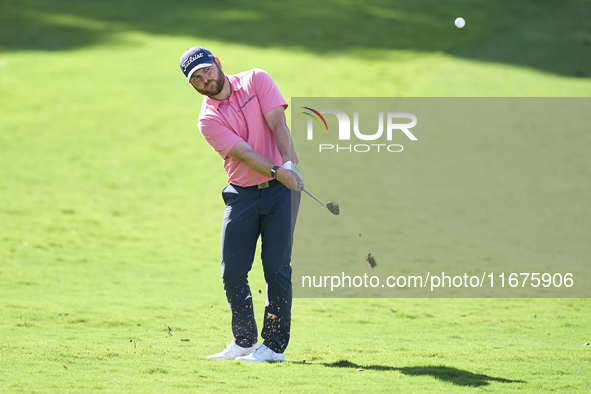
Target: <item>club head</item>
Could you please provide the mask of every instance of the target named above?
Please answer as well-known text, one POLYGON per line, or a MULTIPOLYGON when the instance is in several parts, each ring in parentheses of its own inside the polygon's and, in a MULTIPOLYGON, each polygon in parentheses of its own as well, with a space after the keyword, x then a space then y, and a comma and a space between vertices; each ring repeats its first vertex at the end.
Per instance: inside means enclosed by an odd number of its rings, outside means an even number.
POLYGON ((332 214, 336 215, 339 215, 339 207, 338 203, 334 202, 329 202, 325 204, 327 208, 332 214))

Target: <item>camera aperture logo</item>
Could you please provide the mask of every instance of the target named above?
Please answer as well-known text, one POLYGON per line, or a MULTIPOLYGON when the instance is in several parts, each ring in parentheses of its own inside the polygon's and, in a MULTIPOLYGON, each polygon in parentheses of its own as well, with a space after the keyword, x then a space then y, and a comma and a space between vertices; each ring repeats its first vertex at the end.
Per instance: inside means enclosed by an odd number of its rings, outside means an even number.
MULTIPOLYGON (((378 130, 372 134, 365 134, 360 131, 359 124, 359 112, 353 112, 353 130, 354 138, 363 141, 375 141, 381 138, 386 130, 385 137, 388 142, 392 141, 393 136, 395 132, 401 132, 412 141, 418 140, 410 130, 417 124, 417 117, 411 113, 399 112, 388 112, 384 122, 384 112, 377 113, 378 123, 378 130), (411 123, 398 123, 400 119, 409 119, 411 123)), ((329 132, 328 124, 322 114, 333 114, 337 117, 338 125, 338 141, 350 141, 352 138, 350 117, 344 111, 333 109, 322 109, 318 111, 309 107, 301 107, 310 112, 301 112, 311 118, 307 120, 307 140, 313 140, 314 136, 314 120, 319 127, 321 131, 329 132)), ((372 151, 397 153, 403 151, 403 146, 399 144, 373 143, 348 144, 329 144, 323 143, 319 145, 319 152, 347 152, 366 153, 372 151)))

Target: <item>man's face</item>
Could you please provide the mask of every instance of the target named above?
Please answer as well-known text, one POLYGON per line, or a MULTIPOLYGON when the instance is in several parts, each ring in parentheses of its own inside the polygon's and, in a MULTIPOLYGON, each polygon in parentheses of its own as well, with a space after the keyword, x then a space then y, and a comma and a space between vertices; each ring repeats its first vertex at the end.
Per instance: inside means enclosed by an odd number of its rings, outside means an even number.
POLYGON ((225 80, 225 76, 221 69, 215 60, 214 61, 211 67, 202 68, 195 71, 192 75, 190 81, 191 85, 201 94, 211 97, 218 95, 222 91, 225 80))

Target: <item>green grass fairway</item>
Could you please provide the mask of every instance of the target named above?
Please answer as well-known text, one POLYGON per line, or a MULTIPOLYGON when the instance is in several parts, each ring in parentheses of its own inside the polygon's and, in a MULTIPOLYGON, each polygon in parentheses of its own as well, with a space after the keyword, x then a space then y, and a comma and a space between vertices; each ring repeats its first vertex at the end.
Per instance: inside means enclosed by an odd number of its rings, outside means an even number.
MULTIPOLYGON (((0 393, 161 392, 423 392, 588 392, 591 385, 591 327, 591 302, 587 299, 294 299, 292 337, 284 363, 255 365, 205 360, 205 356, 220 351, 230 338, 230 316, 220 277, 219 240, 223 210, 221 191, 227 182, 219 156, 206 143, 195 126, 202 98, 188 86, 177 66, 183 50, 199 44, 210 48, 220 59, 228 75, 257 66, 269 72, 288 101, 293 97, 588 97, 591 92, 591 3, 587 0, 545 1, 368 1, 336 0, 321 2, 147 0, 103 1, 59 0, 0 0, 0 393), (466 18, 467 27, 458 30, 452 23, 457 16, 466 18)), ((461 236, 469 232, 466 216, 439 217, 439 230, 420 225, 432 217, 411 183, 400 192, 400 224, 419 221, 414 230, 417 254, 427 248, 443 259, 465 254, 461 236), (439 240, 422 245, 421 239, 439 240), (446 228, 461 229, 452 235, 446 228)), ((577 224, 589 231, 591 183, 580 174, 578 189, 560 188, 565 198, 584 198, 577 224)), ((259 261, 250 275, 257 317, 261 323, 266 292, 259 261)), ((303 195, 302 210, 321 212, 322 207, 303 195)), ((591 169, 588 158, 581 171, 591 169)))

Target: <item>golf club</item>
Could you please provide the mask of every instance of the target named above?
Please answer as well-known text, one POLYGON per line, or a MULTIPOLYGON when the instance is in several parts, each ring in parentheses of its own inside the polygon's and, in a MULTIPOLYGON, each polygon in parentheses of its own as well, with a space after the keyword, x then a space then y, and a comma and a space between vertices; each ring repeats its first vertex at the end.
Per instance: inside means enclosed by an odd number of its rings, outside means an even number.
POLYGON ((303 187, 301 187, 302 190, 311 197, 318 202, 327 208, 332 214, 337 215, 339 214, 339 208, 338 203, 334 202, 330 202, 326 203, 326 204, 316 197, 306 189, 303 187))

